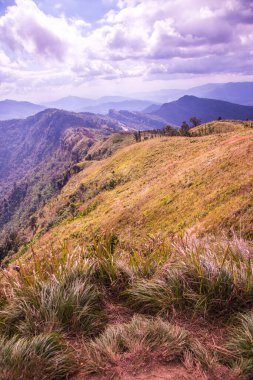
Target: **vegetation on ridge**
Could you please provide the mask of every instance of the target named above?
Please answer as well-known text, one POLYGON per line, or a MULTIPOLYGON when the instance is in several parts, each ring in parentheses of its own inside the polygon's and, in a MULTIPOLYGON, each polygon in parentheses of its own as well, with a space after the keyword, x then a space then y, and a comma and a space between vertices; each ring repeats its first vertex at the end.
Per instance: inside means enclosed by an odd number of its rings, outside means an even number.
POLYGON ((53 198, 37 215, 37 233, 41 235, 34 243, 37 251, 42 251, 52 245, 56 248, 66 239, 75 245, 99 229, 106 231, 110 219, 110 225, 125 242, 134 239, 138 242, 144 235, 158 233, 181 234, 190 229, 200 235, 207 233, 217 234, 220 230, 234 231, 249 239, 252 235, 252 184, 253 174, 251 162, 253 158, 252 133, 249 123, 218 121, 209 126, 199 126, 190 133, 200 133, 201 137, 163 137, 151 138, 140 143, 127 145, 113 154, 113 156, 99 161, 89 161, 89 165, 72 177, 57 197, 53 198))

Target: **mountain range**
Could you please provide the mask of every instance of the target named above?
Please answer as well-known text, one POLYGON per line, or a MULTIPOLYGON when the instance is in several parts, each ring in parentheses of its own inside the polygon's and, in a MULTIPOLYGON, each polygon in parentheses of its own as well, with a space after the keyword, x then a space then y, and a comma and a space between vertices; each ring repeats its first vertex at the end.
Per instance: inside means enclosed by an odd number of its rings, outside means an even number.
MULTIPOLYGON (((10 226, 13 230, 28 224, 30 217, 64 186, 71 176, 82 168, 78 163, 93 158, 108 157, 117 147, 117 137, 112 143, 97 147, 98 142, 114 134, 129 131, 132 141, 134 134, 130 131, 163 128, 167 122, 157 116, 127 111, 111 111, 107 117, 90 113, 77 113, 55 109, 47 109, 25 119, 4 121, 0 121, 0 226, 2 235, 10 226)), ((121 136, 118 141, 121 142, 121 136)))
POLYGON ((35 104, 27 102, 22 102, 10 100, 0 101, 0 120, 6 120, 11 119, 24 118, 32 115, 47 108, 55 108, 75 112, 88 112, 106 114, 111 110, 121 111, 124 110, 132 112, 153 113, 159 109, 163 103, 167 103, 177 100, 186 95, 191 95, 201 98, 214 99, 247 106, 253 105, 253 82, 208 84, 187 89, 178 90, 167 89, 149 93, 149 94, 144 93, 138 94, 138 98, 134 98, 118 96, 105 96, 97 99, 86 98, 74 96, 70 96, 62 98, 53 102, 46 102, 42 105, 35 104))
POLYGON ((215 99, 220 100, 226 101, 243 105, 253 105, 253 82, 231 82, 229 83, 217 83, 207 84, 190 88, 178 89, 165 89, 157 91, 151 92, 148 94, 143 93, 135 94, 142 98, 150 100, 155 99, 157 103, 165 103, 176 100, 181 97, 185 95, 191 95, 203 98, 215 99))
POLYGON ((54 102, 48 103, 45 105, 51 108, 65 109, 65 110, 77 112, 89 112, 96 113, 107 114, 110 109, 120 110, 139 111, 143 109, 152 104, 152 102, 147 100, 132 99, 124 97, 116 96, 108 96, 102 97, 98 99, 92 99, 77 97, 69 96, 71 97, 65 97, 54 102))

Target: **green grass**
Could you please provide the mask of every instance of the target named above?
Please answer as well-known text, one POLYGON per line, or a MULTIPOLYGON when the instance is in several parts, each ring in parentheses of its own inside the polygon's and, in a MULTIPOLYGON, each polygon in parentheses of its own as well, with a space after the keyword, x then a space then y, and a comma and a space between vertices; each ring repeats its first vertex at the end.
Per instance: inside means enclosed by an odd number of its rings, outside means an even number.
POLYGON ((101 306, 101 297, 96 286, 90 283, 87 275, 77 271, 73 271, 68 273, 64 273, 61 278, 57 279, 54 277, 47 281, 37 281, 32 285, 23 285, 20 287, 14 287, 6 305, 0 312, 0 325, 2 332, 10 336, 17 334, 24 336, 35 335, 42 332, 63 331, 70 331, 89 336, 96 334, 103 326, 105 321, 101 306))
POLYGON ((253 269, 251 259, 252 245, 236 239, 230 242, 223 241, 201 240, 186 238, 175 242, 172 249, 173 253, 168 260, 158 272, 150 279, 141 279, 133 282, 131 287, 126 290, 123 294, 127 304, 136 311, 154 314, 165 314, 176 309, 187 309, 191 312, 205 315, 210 314, 214 315, 229 314, 233 312, 251 306, 253 299, 253 269))
POLYGON ((116 250, 118 242, 118 237, 113 233, 103 235, 98 235, 88 247, 87 250, 87 255, 93 262, 92 280, 100 286, 107 288, 107 292, 110 289, 114 294, 118 293, 124 289, 129 285, 132 274, 132 269, 123 262, 121 257, 116 250))
POLYGON ((61 337, 55 333, 43 334, 30 338, 22 338, 15 336, 8 340, 5 338, 0 338, 0 358, 1 380, 32 380, 34 379, 49 380, 65 379, 67 376, 76 371, 77 367, 75 363, 73 354, 62 341, 61 337))
POLYGON ((240 314, 237 319, 237 323, 231 331, 230 338, 228 342, 226 347, 228 350, 226 360, 229 365, 236 368, 239 368, 241 374, 246 376, 252 379, 253 369, 253 311, 245 314, 240 314))

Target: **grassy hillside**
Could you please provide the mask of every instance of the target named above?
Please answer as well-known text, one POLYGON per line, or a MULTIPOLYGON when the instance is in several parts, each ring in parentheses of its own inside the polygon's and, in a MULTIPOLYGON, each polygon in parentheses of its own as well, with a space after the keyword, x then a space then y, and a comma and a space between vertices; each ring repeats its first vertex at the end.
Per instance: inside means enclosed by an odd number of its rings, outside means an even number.
POLYGON ((115 134, 94 144, 92 153, 88 160, 78 163, 80 171, 72 176, 64 187, 37 215, 33 241, 0 269, 0 369, 3 380, 24 379, 29 380, 46 379, 131 379, 140 378, 213 380, 251 380, 253 370, 253 289, 252 240, 253 130, 250 123, 222 121, 200 126, 193 130, 190 137, 152 137, 152 133, 143 133, 141 142, 135 143, 132 134, 115 134), (224 230, 229 236, 222 235, 224 230))
MULTIPOLYGON (((56 244, 66 239, 76 241, 81 240, 91 232, 99 229, 107 231, 113 229, 125 241, 136 239, 148 234, 181 234, 189 230, 200 235, 207 232, 218 233, 222 230, 231 231, 231 228, 247 238, 252 237, 252 191, 253 171, 252 167, 253 149, 253 131, 247 123, 229 122, 216 122, 211 124, 213 134, 199 137, 159 137, 132 144, 119 150, 113 155, 103 160, 86 162, 81 172, 73 176, 57 197, 52 199, 38 215, 37 231, 48 231, 35 244, 36 249, 41 250, 52 244, 56 244)), ((201 126, 194 131, 199 134, 201 126)))

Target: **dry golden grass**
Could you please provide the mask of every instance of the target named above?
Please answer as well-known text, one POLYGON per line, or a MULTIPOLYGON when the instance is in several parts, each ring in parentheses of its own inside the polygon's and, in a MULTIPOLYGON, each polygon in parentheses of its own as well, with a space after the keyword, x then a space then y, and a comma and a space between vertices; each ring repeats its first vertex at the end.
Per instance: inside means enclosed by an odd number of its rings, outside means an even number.
POLYGON ((210 123, 215 133, 200 137, 158 137, 122 148, 112 156, 101 161, 92 161, 83 171, 72 177, 68 184, 63 188, 61 194, 52 200, 43 210, 39 219, 39 229, 45 227, 50 219, 53 226, 34 243, 37 252, 42 252, 53 245, 57 247, 65 240, 74 245, 89 236, 91 231, 102 230, 107 231, 113 229, 125 242, 140 239, 148 234, 179 234, 189 231, 199 234, 210 232, 214 234, 220 231, 233 229, 247 237, 252 237, 253 179, 252 161, 253 157, 253 131, 248 122, 231 122, 226 121, 210 123), (75 204, 75 216, 68 214, 61 220, 57 219, 57 210, 67 208, 71 195, 80 193, 80 184, 84 190, 80 198, 75 204), (224 131, 220 133, 222 124, 224 131))

